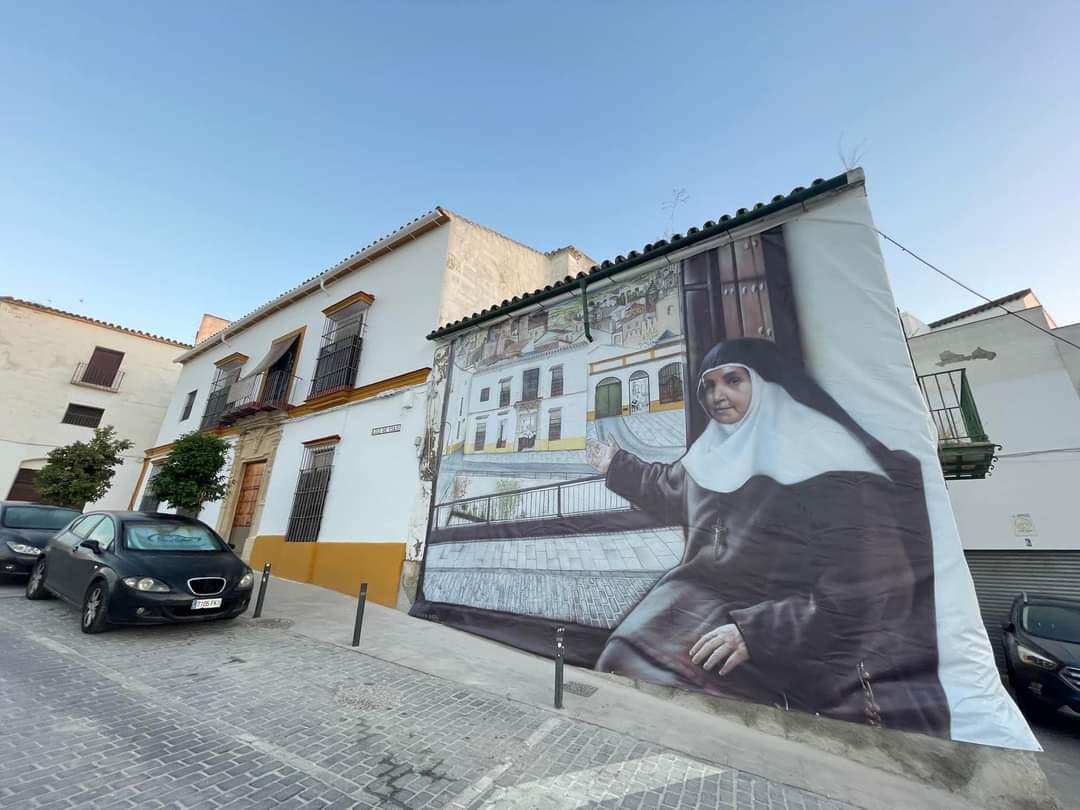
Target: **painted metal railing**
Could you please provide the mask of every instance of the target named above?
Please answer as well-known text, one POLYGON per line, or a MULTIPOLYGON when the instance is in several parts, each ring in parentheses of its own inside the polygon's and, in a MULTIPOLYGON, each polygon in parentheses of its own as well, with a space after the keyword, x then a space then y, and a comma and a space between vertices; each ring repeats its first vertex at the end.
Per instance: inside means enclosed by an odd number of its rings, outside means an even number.
POLYGON ((630 503, 607 488, 604 475, 454 500, 436 505, 435 518, 437 528, 472 525, 549 519, 600 512, 628 511, 632 508, 630 503))

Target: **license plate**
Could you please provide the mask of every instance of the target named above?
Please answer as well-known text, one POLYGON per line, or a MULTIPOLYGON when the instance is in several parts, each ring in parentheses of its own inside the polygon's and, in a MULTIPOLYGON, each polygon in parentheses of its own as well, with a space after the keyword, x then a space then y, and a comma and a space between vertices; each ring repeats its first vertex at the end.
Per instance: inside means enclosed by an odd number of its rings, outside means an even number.
POLYGON ((214 598, 210 599, 194 599, 191 606, 192 610, 217 608, 221 607, 223 601, 222 598, 214 598))

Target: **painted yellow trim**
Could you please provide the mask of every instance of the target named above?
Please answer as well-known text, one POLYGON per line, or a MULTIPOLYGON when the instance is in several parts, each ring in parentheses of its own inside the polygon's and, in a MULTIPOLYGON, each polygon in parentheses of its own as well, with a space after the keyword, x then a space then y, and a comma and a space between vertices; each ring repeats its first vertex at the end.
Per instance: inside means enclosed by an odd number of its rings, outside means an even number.
POLYGON ((266 562, 270 562, 274 575, 327 588, 353 596, 357 595, 361 582, 368 582, 368 599, 389 607, 396 606, 401 570, 405 555, 405 543, 396 541, 380 542, 336 542, 323 540, 316 542, 287 542, 282 535, 260 535, 253 540, 250 564, 257 570, 266 562))
POLYGON ((583 437, 565 437, 555 440, 538 440, 537 449, 545 451, 572 450, 585 449, 587 440, 583 437))
POLYGON ((339 311, 348 307, 357 302, 363 302, 369 305, 373 304, 375 299, 373 295, 367 293, 362 291, 357 292, 322 310, 323 314, 328 317, 339 311))
POLYGON ((588 422, 591 422, 595 420, 595 411, 587 411, 586 418, 588 422))
POLYGON ((331 392, 308 401, 291 409, 288 414, 289 418, 304 416, 341 405, 367 399, 397 388, 422 384, 427 381, 431 368, 422 368, 356 388, 331 392))
POLYGON ((662 403, 658 401, 650 401, 650 412, 656 412, 676 410, 685 410, 685 403, 682 399, 677 401, 662 403))
MULTIPOLYGON (((285 334, 272 340, 271 347, 284 341, 288 340, 297 339, 297 346, 292 366, 289 371, 289 382, 285 397, 285 403, 291 402, 291 396, 296 379, 295 372, 300 360, 304 337, 306 332, 306 325, 285 334)), ((264 375, 264 379, 260 388, 259 398, 261 401, 263 396, 269 375, 264 375)))
POLYGON ((308 447, 318 445, 325 445, 336 444, 341 441, 341 436, 338 434, 333 434, 322 437, 309 440, 302 442, 303 447, 308 447))
POLYGON ((148 448, 144 451, 144 455, 147 459, 164 454, 166 454, 171 451, 175 444, 175 442, 172 442, 159 446, 148 448))
POLYGON ((444 455, 453 453, 459 450, 464 450, 465 441, 461 441, 459 442, 454 442, 448 445, 444 454, 444 455))
POLYGON ((134 489, 129 500, 128 511, 134 511, 137 496, 143 484, 147 472, 150 465, 150 459, 144 458, 134 489))
POLYGON ((246 363, 250 358, 246 355, 239 352, 233 352, 233 353, 222 358, 214 363, 215 366, 220 367, 231 363, 238 360, 242 363, 246 363))

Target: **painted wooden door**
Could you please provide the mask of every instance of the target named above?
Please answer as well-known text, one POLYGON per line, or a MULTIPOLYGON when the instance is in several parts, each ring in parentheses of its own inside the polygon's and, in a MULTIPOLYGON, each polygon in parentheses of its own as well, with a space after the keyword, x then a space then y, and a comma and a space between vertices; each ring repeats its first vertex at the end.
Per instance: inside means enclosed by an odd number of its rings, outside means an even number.
POLYGON ((622 382, 616 378, 606 378, 599 383, 596 389, 595 406, 595 419, 621 415, 622 409, 622 382))
POLYGON ((241 550, 240 545, 248 536, 253 522, 266 464, 264 460, 245 464, 236 506, 229 538, 229 542, 237 546, 238 554, 241 550))

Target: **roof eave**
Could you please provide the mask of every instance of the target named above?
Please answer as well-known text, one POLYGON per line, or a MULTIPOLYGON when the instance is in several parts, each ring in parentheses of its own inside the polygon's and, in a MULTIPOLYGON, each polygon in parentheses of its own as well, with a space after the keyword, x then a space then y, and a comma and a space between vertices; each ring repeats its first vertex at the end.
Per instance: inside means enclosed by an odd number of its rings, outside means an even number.
POLYGON ((716 223, 707 223, 705 228, 691 228, 687 235, 646 245, 644 252, 631 251, 628 257, 619 257, 614 262, 607 260, 591 269, 526 295, 519 296, 434 330, 426 336, 428 340, 437 340, 479 324, 543 302, 565 294, 583 282, 589 284, 651 261, 675 250, 682 250, 697 243, 713 238, 824 194, 864 182, 863 169, 856 168, 827 180, 817 178, 808 188, 798 187, 787 195, 776 195, 769 204, 759 203, 752 209, 742 209, 734 216, 725 215, 716 223))

